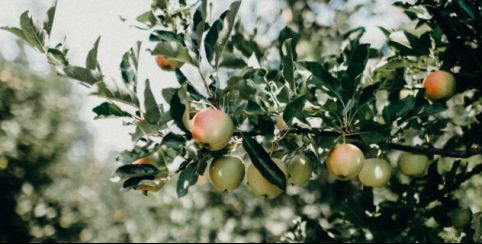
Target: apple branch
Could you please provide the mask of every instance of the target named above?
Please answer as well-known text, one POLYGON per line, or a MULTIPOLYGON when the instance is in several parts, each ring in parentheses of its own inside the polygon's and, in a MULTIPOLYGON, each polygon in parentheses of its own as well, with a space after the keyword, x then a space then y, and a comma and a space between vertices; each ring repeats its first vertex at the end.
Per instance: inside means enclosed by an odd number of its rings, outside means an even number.
MULTIPOLYGON (((466 150, 455 150, 451 151, 430 146, 414 146, 406 145, 398 143, 390 142, 386 142, 387 146, 393 149, 417 154, 430 155, 438 155, 446 157, 459 158, 467 158, 476 155, 482 155, 482 147, 471 148, 466 150)), ((329 130, 311 129, 295 127, 287 130, 286 133, 295 134, 309 134, 317 136, 337 137, 342 135, 340 132, 336 131, 329 130)), ((233 134, 240 137, 242 133, 243 134, 249 136, 253 136, 262 135, 261 131, 237 131, 233 134)), ((357 137, 357 134, 351 134, 347 133, 345 137, 352 138, 357 137)))

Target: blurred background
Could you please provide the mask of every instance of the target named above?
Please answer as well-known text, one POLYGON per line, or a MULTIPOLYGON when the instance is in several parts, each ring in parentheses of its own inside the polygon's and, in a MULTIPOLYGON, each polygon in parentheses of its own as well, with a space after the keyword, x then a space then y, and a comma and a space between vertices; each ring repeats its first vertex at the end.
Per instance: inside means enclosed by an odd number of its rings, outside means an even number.
MULTIPOLYGON (((301 220, 307 225, 302 231, 318 231, 309 227, 309 222, 330 210, 319 190, 319 182, 312 181, 309 186, 301 188, 292 187, 284 196, 270 202, 256 198, 245 186, 230 195, 217 193, 207 184, 199 184, 184 198, 177 200, 174 181, 165 187, 161 192, 145 196, 137 192, 119 193, 120 185, 108 181, 115 167, 114 158, 121 150, 132 147, 130 138, 131 128, 122 125, 122 121, 109 119, 94 120, 95 114, 90 110, 103 101, 89 95, 84 87, 56 76, 49 68, 44 57, 18 43, 8 32, 0 32, 0 217, 0 242, 22 241, 43 242, 164 242, 169 241, 184 242, 231 241, 235 242, 279 240, 289 232, 295 239, 301 220)), ((362 26, 368 28, 363 40, 381 48, 384 38, 377 26, 394 29, 408 22, 403 13, 391 5, 390 0, 376 1, 362 0, 344 1, 244 0, 240 16, 246 29, 254 29, 255 24, 264 35, 257 35, 258 43, 269 42, 289 23, 295 27, 316 28, 316 33, 299 46, 302 52, 317 55, 338 51, 343 34, 351 28, 362 26)), ((52 44, 65 39, 70 49, 69 56, 73 63, 80 63, 98 36, 102 36, 99 52, 100 64, 105 74, 115 78, 120 76, 118 68, 122 55, 138 40, 146 42, 150 33, 134 28, 136 17, 149 9, 150 0, 84 0, 80 1, 59 1, 53 31, 52 44)), ((29 10, 36 19, 41 19, 51 1, 1 0, 0 26, 18 26, 18 19, 22 12, 29 10)), ((154 89, 160 102, 160 89, 174 84, 174 74, 161 71, 146 51, 140 57, 140 74, 156 82, 154 89)), ((481 195, 480 189, 465 185, 470 191, 460 190, 461 195, 474 198, 481 195)), ((224 10, 230 1, 214 0, 214 12, 224 10)))

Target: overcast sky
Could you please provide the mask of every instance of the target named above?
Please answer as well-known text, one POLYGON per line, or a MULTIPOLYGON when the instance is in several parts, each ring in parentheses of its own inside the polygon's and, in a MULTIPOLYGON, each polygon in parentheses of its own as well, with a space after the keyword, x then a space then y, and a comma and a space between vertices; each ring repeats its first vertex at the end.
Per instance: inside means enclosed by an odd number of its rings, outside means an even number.
MULTIPOLYGON (((102 36, 99 52, 99 61, 104 72, 107 76, 119 79, 120 75, 118 67, 123 54, 139 40, 147 42, 148 32, 139 30, 132 27, 137 16, 149 9, 151 0, 59 0, 52 35, 51 46, 67 37, 66 42, 70 49, 69 54, 71 61, 75 64, 83 65, 87 53, 98 36, 102 36), (127 22, 122 22, 120 17, 125 18, 127 22)), ((91 111, 94 106, 100 104, 103 100, 87 95, 88 90, 79 85, 75 85, 75 91, 83 95, 82 108, 80 115, 94 136, 95 157, 101 161, 105 161, 112 151, 119 151, 131 147, 129 132, 133 129, 122 126, 120 119, 94 120, 95 114, 91 111)), ((351 17, 349 21, 354 27, 362 25, 368 27, 369 33, 364 40, 373 43, 380 42, 381 33, 375 29, 378 25, 390 28, 397 26, 401 21, 402 15, 391 7, 391 0, 382 0, 377 2, 375 9, 366 9, 351 17)), ((3 12, 0 16, 0 26, 19 26, 19 15, 26 10, 30 10, 35 19, 42 19, 46 10, 52 2, 48 0, 0 0, 0 8, 3 12)), ((174 84, 175 75, 171 72, 165 72, 158 69, 152 58, 147 52, 142 52, 140 59, 139 80, 150 79, 159 103, 162 88, 174 84)), ((243 20, 250 19, 253 10, 252 6, 256 5, 257 16, 273 16, 278 13, 279 0, 244 0, 239 14, 243 20)), ((15 39, 13 35, 0 30, 0 53, 8 59, 14 58, 17 54, 15 39)), ((45 58, 31 50, 27 50, 34 70, 40 73, 47 73, 49 69, 45 58)), ((320 10, 319 21, 329 25, 333 19, 332 7, 339 8, 347 6, 337 6, 337 1, 332 1, 330 6, 320 10)), ((214 13, 223 10, 230 1, 217 0, 214 6, 214 13)), ((352 4, 363 0, 352 0, 352 4)))

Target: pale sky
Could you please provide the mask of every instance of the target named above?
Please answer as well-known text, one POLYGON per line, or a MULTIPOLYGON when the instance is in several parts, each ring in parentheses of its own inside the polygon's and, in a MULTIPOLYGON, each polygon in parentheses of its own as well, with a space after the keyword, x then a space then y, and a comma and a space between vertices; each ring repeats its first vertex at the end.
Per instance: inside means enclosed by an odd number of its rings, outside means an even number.
MULTIPOLYGON (((149 9, 151 0, 59 0, 52 35, 51 46, 67 37, 66 42, 70 50, 68 55, 73 64, 84 65, 85 56, 98 36, 102 36, 98 56, 102 71, 108 76, 120 80, 119 65, 122 55, 139 40, 144 41, 143 51, 150 45, 147 39, 149 33, 132 27, 136 17, 149 9), (122 23, 120 16, 128 20, 122 23)), ((88 89, 76 84, 75 90, 82 95, 83 101, 72 101, 82 103, 81 117, 86 123, 90 132, 94 135, 94 152, 97 159, 105 162, 111 151, 119 151, 132 147, 129 134, 133 129, 124 127, 119 119, 93 120, 95 114, 90 110, 105 100, 87 95, 88 89)), ((377 24, 391 29, 398 26, 403 18, 401 12, 396 11, 390 6, 391 0, 376 1, 375 15, 367 17, 368 9, 360 11, 360 13, 351 17, 349 21, 352 26, 367 26, 370 34, 364 37, 366 42, 379 44, 381 35, 376 29, 377 24)), ((3 12, 0 16, 0 26, 19 26, 19 16, 26 10, 30 10, 34 18, 40 21, 52 1, 46 0, 0 0, 0 8, 3 12)), ((156 65, 149 53, 145 51, 141 53, 139 73, 141 82, 149 77, 158 103, 162 102, 161 97, 161 88, 174 85, 175 77, 173 73, 161 71, 156 65)), ((240 12, 241 19, 249 21, 245 24, 248 28, 254 5, 258 16, 273 16, 278 14, 279 1, 275 0, 244 0, 240 12)), ((0 31, 0 52, 8 59, 14 58, 17 54, 15 39, 12 35, 4 31, 0 31)), ((45 74, 48 70, 48 65, 44 57, 31 50, 27 50, 33 69, 37 72, 45 74)), ((330 25, 333 8, 341 8, 345 6, 336 6, 338 1, 333 1, 330 7, 322 8, 317 20, 330 25)), ((225 9, 230 1, 218 0, 214 6, 214 13, 220 12, 225 9)), ((349 3, 353 4, 364 0, 355 0, 349 3)))

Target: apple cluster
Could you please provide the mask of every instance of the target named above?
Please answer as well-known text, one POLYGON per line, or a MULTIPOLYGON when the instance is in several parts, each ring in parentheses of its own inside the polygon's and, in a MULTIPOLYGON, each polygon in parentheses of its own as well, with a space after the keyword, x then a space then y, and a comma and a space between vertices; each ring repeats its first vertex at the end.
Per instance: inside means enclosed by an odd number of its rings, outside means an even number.
MULTIPOLYGON (((363 152, 353 144, 344 143, 333 146, 326 159, 327 168, 331 175, 341 180, 350 180, 358 176, 359 181, 366 187, 383 187, 389 182, 392 172, 392 167, 386 160, 379 158, 365 159, 363 152)), ((239 187, 246 176, 248 186, 256 195, 272 199, 277 197, 284 191, 266 179, 256 167, 251 162, 247 167, 240 157, 232 155, 224 155, 213 159, 208 168, 208 177, 213 187, 221 191, 231 191, 239 187)), ((190 128, 194 141, 200 146, 211 151, 220 151, 228 145, 234 133, 234 124, 230 116, 221 110, 209 108, 197 112, 190 123, 190 128)), ((279 158, 271 158, 284 174, 289 184, 300 186, 306 184, 312 176, 312 163, 309 158, 301 154, 297 154, 286 162, 279 158)), ((422 176, 428 168, 429 160, 427 156, 408 153, 401 153, 398 164, 401 173, 408 176, 422 176)), ((136 161, 137 164, 148 163, 152 160, 144 158, 136 161)))
MULTIPOLYGON (((364 153, 355 145, 347 143, 342 143, 334 146, 329 152, 326 159, 326 165, 329 173, 339 180, 350 180, 357 177, 363 186, 376 188, 386 186, 390 180, 393 169, 389 162, 382 158, 365 158, 364 153)), ((246 168, 242 158, 232 155, 224 155, 213 159, 207 171, 211 184, 220 191, 231 191, 239 187, 246 176, 248 185, 256 195, 272 199, 280 195, 284 191, 266 179, 256 167, 251 163, 246 168)), ((207 108, 196 113, 191 122, 189 121, 189 114, 185 113, 184 123, 190 131, 195 142, 201 147, 213 151, 220 151, 228 145, 234 133, 234 124, 230 116, 219 109, 207 108)), ((288 160, 287 165, 281 158, 272 158, 273 161, 284 174, 288 183, 292 185, 304 185, 309 181, 312 175, 312 161, 302 154, 298 154, 288 160)), ((455 92, 455 78, 451 73, 444 71, 436 71, 427 75, 423 83, 427 99, 434 101, 450 98, 455 92)), ((398 162, 399 171, 406 176, 417 177, 422 176, 428 168, 429 160, 427 156, 405 152, 400 155, 398 162)), ((182 63, 158 55, 155 60, 162 70, 173 70, 182 66, 182 63)), ((289 129, 281 116, 276 116, 276 127, 281 130, 289 129)), ((149 163, 150 159, 139 159, 136 164, 149 163)))

